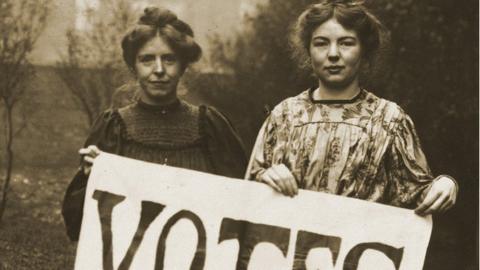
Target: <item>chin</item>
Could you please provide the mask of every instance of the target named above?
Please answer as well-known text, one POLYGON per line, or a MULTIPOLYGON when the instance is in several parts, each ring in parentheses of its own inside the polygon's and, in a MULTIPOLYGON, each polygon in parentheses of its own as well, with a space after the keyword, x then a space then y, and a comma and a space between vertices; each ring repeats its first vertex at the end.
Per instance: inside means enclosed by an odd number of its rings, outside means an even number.
POLYGON ((153 98, 159 98, 166 97, 170 95, 171 95, 171 91, 160 89, 152 89, 146 92, 147 95, 153 98))
POLYGON ((320 77, 319 80, 326 86, 332 89, 336 89, 341 90, 347 87, 353 82, 354 78, 346 78, 342 76, 343 77, 320 77))

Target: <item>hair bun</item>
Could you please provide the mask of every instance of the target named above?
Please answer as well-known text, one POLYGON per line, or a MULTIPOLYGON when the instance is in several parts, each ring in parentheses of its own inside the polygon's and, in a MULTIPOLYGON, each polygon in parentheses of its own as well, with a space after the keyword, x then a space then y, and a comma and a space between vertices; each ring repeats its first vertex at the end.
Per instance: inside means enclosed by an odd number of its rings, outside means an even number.
POLYGON ((148 25, 153 26, 159 28, 163 27, 168 24, 172 26, 180 32, 184 34, 188 35, 192 37, 194 36, 193 31, 190 26, 181 20, 177 18, 177 17, 173 12, 169 10, 164 8, 154 7, 148 7, 144 9, 144 13, 139 20, 139 24, 148 25))
POLYGON ((176 21, 177 21, 177 17, 174 13, 167 9, 155 7, 148 7, 144 9, 144 14, 140 17, 139 22, 139 24, 150 25, 158 27, 162 27, 166 25, 166 24, 170 24, 176 21))
POLYGON ((322 3, 324 4, 341 5, 351 6, 364 5, 364 1, 362 0, 326 0, 322 3))

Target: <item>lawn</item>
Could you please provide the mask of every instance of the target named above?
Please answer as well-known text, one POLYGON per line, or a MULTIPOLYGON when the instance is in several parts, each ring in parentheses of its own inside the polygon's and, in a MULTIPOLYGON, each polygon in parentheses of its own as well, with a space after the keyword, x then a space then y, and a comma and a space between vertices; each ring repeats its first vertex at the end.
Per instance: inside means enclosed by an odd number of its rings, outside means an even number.
POLYGON ((61 204, 66 187, 75 169, 71 168, 61 168, 57 169, 47 168, 23 168, 23 170, 14 172, 7 208, 0 229, 0 269, 13 269, 17 270, 28 269, 73 269, 75 249, 76 245, 70 242, 66 236, 61 213, 61 204))
MULTIPOLYGON (((19 168, 23 166, 17 166, 11 186, 7 208, 0 229, 0 270, 47 269, 73 269, 76 245, 67 239, 61 214, 61 205, 66 188, 75 170, 74 166, 61 167, 57 169, 40 167, 34 168, 24 166, 20 172, 19 168)), ((473 261, 475 254, 468 254, 475 248, 461 249, 456 248, 461 243, 460 239, 456 239, 461 233, 455 230, 456 226, 451 223, 457 223, 462 220, 458 215, 446 215, 435 222, 431 244, 425 264, 425 269, 469 269, 475 269, 473 261), (465 265, 460 268, 459 265, 465 265)))

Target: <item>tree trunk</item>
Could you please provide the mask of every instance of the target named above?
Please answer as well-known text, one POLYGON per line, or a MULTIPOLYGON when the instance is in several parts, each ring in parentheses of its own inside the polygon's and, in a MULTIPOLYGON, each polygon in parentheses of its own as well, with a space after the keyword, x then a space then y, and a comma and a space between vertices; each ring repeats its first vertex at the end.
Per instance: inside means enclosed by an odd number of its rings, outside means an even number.
POLYGON ((12 113, 13 107, 5 102, 5 110, 6 116, 5 127, 6 135, 5 133, 6 147, 5 149, 6 153, 6 158, 5 162, 6 164, 6 168, 3 186, 1 202, 0 203, 0 224, 6 207, 7 199, 11 177, 13 165, 13 152, 12 148, 13 136, 13 130, 12 113))

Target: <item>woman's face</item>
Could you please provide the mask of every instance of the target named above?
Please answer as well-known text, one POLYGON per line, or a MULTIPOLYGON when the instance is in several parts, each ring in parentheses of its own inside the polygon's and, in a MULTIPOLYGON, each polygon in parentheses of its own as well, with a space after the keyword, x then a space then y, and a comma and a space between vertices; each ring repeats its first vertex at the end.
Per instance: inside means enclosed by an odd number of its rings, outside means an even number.
POLYGON ((183 73, 184 69, 178 57, 164 38, 160 36, 156 36, 142 46, 137 54, 135 62, 135 70, 137 79, 141 87, 140 99, 147 104, 158 105, 164 105, 173 102, 177 97, 176 89, 179 81, 183 73))
POLYGON ((332 18, 319 26, 313 31, 310 46, 310 54, 312 66, 315 73, 322 84, 330 88, 337 89, 344 89, 357 79, 361 60, 362 59, 359 39, 355 31, 346 29, 335 19, 332 18))

